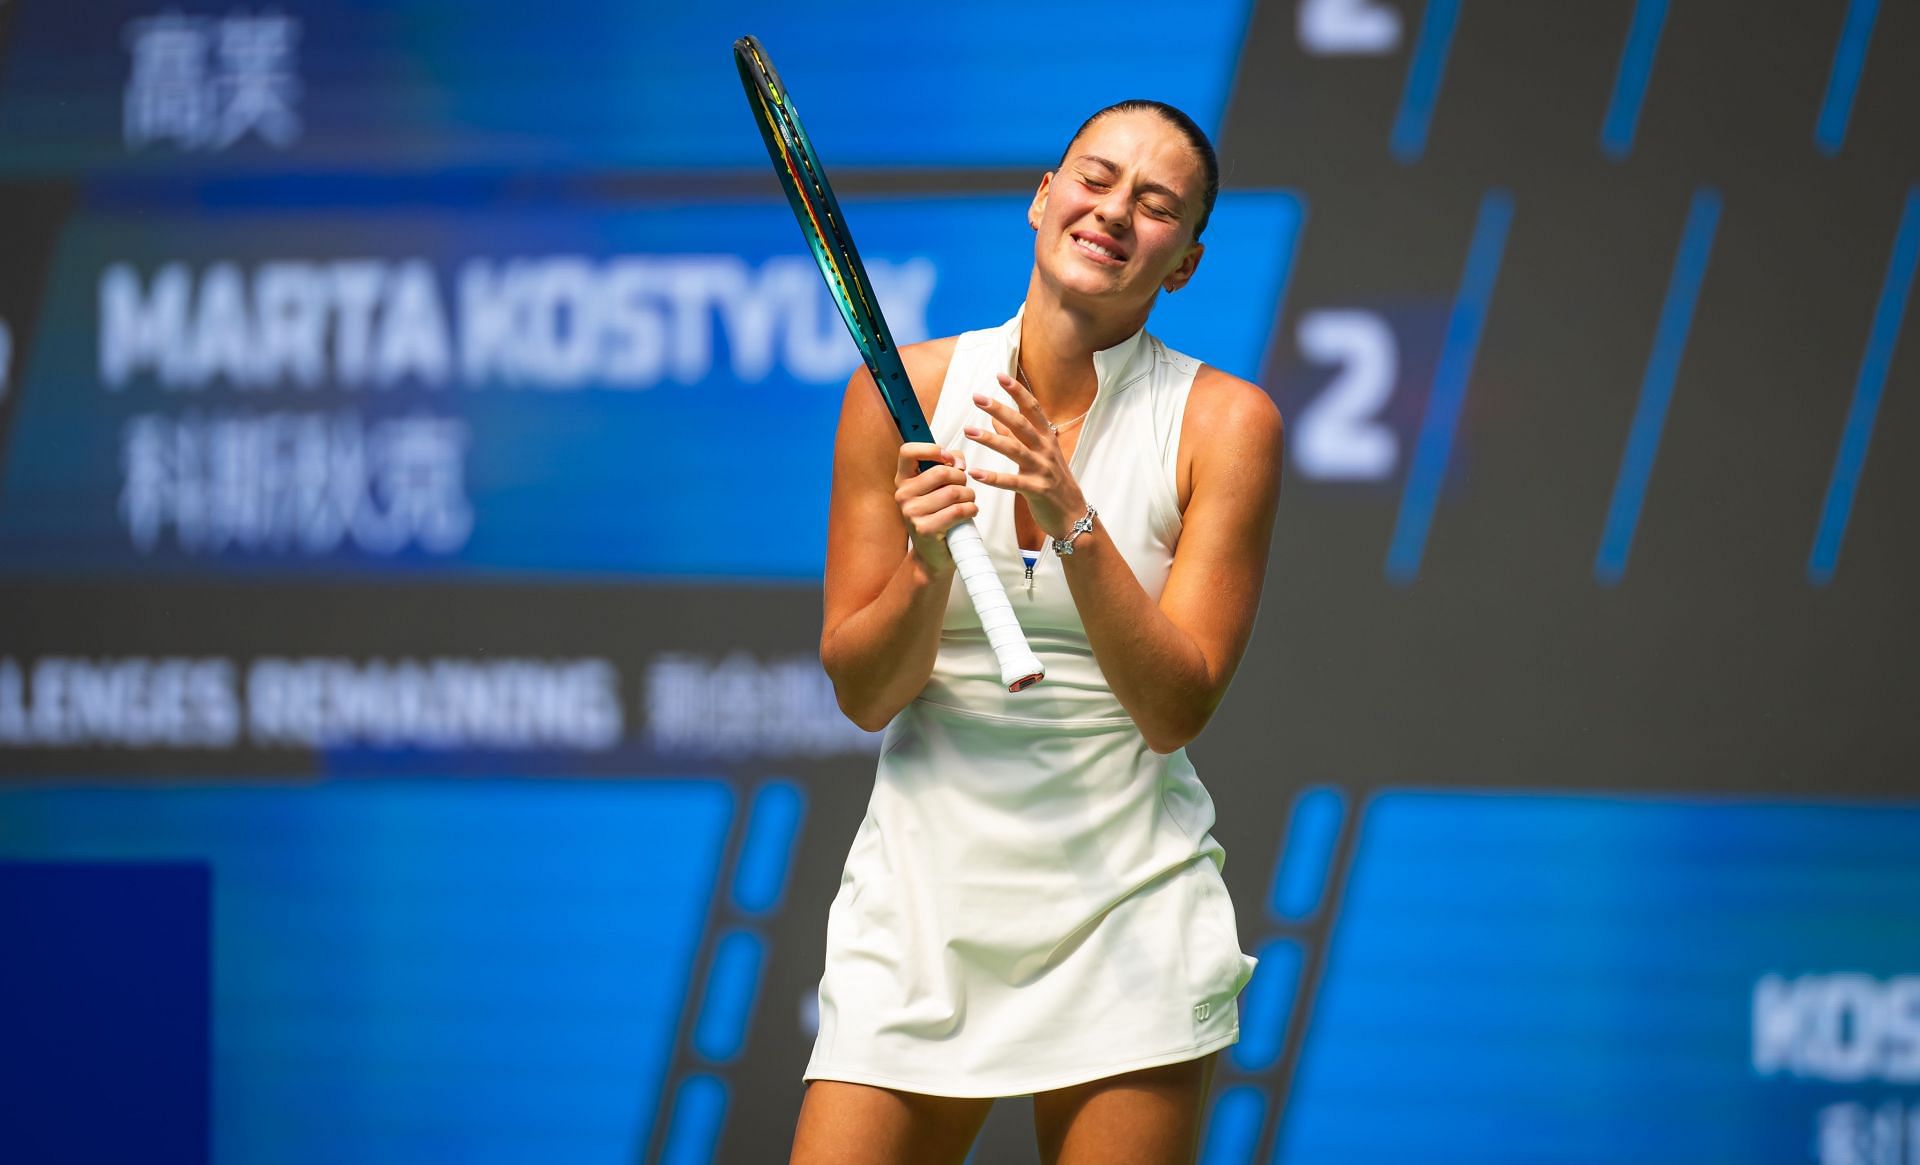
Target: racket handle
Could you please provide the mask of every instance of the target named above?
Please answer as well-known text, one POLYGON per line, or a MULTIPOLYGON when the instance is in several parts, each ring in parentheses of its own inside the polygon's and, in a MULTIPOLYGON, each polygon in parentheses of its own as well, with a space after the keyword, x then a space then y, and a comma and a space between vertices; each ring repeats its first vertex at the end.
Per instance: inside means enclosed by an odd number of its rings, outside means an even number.
POLYGON ((1010 693, 1020 691, 1044 678, 1044 667, 1030 647, 976 525, 969 519, 949 529, 946 541, 958 575, 965 586, 1000 666, 1002 682, 1010 693))

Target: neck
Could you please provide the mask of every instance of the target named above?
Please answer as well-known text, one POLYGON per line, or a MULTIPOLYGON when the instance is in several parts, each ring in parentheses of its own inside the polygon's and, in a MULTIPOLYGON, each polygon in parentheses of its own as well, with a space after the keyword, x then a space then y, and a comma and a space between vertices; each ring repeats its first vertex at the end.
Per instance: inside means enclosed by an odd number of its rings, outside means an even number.
POLYGON ((1096 314, 1062 300, 1055 290, 1043 283, 1037 267, 1031 279, 1020 329, 1020 362, 1028 377, 1027 385, 1048 415, 1060 423, 1087 411, 1098 388, 1093 354, 1123 342, 1144 327, 1151 302, 1123 318, 1096 314))

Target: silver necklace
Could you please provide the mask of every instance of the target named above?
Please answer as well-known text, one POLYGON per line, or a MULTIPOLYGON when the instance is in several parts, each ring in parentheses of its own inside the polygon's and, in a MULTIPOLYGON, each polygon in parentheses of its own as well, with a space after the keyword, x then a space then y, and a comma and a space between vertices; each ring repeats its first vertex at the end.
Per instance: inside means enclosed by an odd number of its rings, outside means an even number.
MULTIPOLYGON (((1048 422, 1050 430, 1056 435, 1084 421, 1091 411, 1091 404, 1088 409, 1073 419, 1060 423, 1048 422)), ((1017 358, 1016 363, 1016 368, 1020 382, 1028 387, 1029 392, 1033 391, 1032 386, 1024 371, 1023 361, 1017 358)))

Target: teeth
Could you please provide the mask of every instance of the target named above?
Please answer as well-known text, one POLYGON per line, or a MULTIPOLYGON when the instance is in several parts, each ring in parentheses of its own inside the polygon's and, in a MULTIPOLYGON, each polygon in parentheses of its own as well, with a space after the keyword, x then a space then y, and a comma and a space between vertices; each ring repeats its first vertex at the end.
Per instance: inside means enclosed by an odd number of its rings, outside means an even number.
POLYGON ((1082 247, 1110 259, 1118 260, 1120 256, 1115 252, 1084 239, 1076 238, 1075 242, 1082 247))

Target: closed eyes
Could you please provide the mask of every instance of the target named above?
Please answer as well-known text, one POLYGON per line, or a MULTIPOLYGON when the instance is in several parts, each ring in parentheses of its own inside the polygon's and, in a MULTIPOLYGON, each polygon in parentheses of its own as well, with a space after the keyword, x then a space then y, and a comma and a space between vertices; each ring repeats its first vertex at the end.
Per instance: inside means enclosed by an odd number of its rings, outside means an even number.
MULTIPOLYGON (((1152 201, 1142 201, 1140 205, 1148 213, 1157 218, 1172 221, 1179 217, 1177 212, 1160 203, 1152 201)), ((1083 185, 1095 192, 1104 192, 1112 188, 1112 183, 1103 179, 1082 172, 1079 176, 1083 185)))

